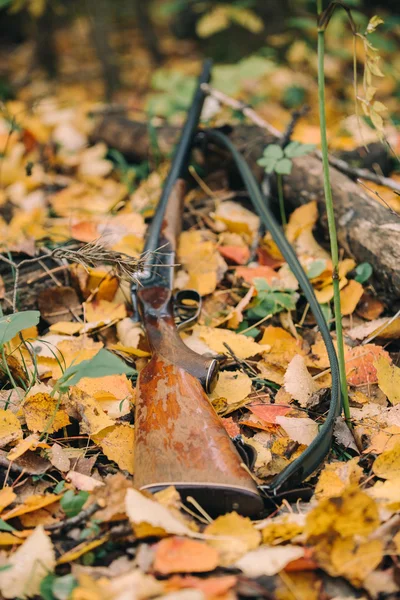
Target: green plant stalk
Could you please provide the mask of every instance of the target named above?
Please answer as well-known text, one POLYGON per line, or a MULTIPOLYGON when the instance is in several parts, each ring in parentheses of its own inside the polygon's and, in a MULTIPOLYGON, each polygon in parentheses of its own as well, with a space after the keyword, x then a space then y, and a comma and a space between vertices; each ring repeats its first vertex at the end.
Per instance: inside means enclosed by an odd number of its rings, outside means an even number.
MULTIPOLYGON (((334 313, 335 317, 337 340, 339 368, 340 374, 342 398, 344 412, 347 423, 350 427, 351 421, 345 364, 340 295, 338 269, 339 261, 339 256, 332 192, 330 182, 330 177, 328 155, 328 147, 326 131, 325 94, 324 57, 324 32, 324 28, 318 27, 318 88, 321 146, 322 160, 323 168, 324 190, 330 242, 333 271, 334 313)), ((322 0, 317 0, 317 6, 318 16, 322 11, 322 0)))
POLYGON ((280 214, 282 226, 286 226, 287 225, 287 221, 286 217, 284 200, 283 187, 283 179, 282 175, 277 173, 277 186, 279 205, 280 210, 280 214))

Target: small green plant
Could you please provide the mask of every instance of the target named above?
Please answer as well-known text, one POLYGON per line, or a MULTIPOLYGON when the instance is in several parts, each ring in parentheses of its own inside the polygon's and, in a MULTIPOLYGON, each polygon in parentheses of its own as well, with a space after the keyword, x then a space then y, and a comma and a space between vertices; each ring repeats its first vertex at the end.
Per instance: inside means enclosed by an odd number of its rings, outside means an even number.
POLYGON ((71 573, 63 576, 57 576, 51 573, 42 580, 40 587, 40 595, 43 600, 67 600, 70 598, 73 591, 78 585, 76 578, 71 573))
POLYGON ((360 263, 355 269, 356 276, 354 278, 357 282, 361 283, 365 283, 371 276, 373 272, 373 269, 370 263, 364 262, 365 263, 360 263))
POLYGON ((250 307, 246 312, 246 317, 251 320, 258 320, 263 318, 267 315, 272 315, 280 312, 283 310, 294 310, 296 306, 296 302, 297 296, 296 292, 290 290, 286 291, 277 290, 268 284, 265 279, 259 278, 254 278, 254 284, 257 291, 257 295, 250 307))
POLYGON ((332 279, 334 295, 334 310, 337 340, 339 367, 343 407, 347 423, 351 427, 351 420, 346 373, 340 295, 338 265, 339 267, 339 254, 333 200, 330 178, 327 133, 325 103, 325 76, 324 65, 325 43, 325 30, 330 17, 337 3, 331 3, 325 12, 322 11, 322 0, 317 0, 318 26, 318 91, 321 146, 325 200, 329 234, 333 272, 332 279))
POLYGON ((72 490, 67 490, 60 500, 60 504, 67 518, 73 517, 80 513, 89 496, 89 493, 85 491, 80 491, 76 493, 72 490))
POLYGON ((276 173, 277 177, 277 183, 278 195, 282 225, 286 225, 287 221, 284 204, 283 187, 282 175, 290 175, 293 164, 293 159, 308 154, 317 147, 313 144, 303 144, 294 140, 288 144, 283 148, 277 144, 271 144, 266 147, 262 156, 257 162, 260 166, 264 167, 266 174, 276 173))

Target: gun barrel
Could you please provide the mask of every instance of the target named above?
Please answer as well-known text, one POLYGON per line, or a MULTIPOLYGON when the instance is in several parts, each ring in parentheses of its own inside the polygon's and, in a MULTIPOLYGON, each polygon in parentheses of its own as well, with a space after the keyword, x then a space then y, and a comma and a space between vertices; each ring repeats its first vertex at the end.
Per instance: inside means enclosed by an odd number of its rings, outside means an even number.
POLYGON ((197 128, 206 95, 201 85, 210 81, 212 61, 208 59, 203 63, 202 71, 199 77, 196 91, 182 131, 180 139, 176 148, 170 171, 165 182, 161 196, 152 223, 149 228, 144 249, 145 252, 154 252, 159 246, 159 238, 162 227, 164 216, 171 193, 178 179, 185 177, 187 166, 188 158, 192 143, 194 134, 197 128))

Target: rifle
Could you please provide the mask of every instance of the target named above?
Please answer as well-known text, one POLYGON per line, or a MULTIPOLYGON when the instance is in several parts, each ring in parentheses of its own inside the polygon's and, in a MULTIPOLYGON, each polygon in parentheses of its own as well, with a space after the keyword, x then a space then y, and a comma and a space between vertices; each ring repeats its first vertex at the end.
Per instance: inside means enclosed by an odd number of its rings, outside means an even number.
POLYGON ((184 198, 187 186, 187 169, 190 151, 197 128, 205 96, 201 86, 210 80, 211 61, 206 61, 190 108, 154 218, 148 232, 144 250, 146 258, 145 266, 139 281, 132 289, 134 308, 143 325, 153 357, 138 376, 135 416, 135 485, 140 489, 154 493, 174 484, 184 500, 191 496, 213 516, 235 510, 244 515, 257 516, 262 509, 263 503, 253 480, 242 464, 242 460, 205 394, 214 387, 218 371, 218 362, 213 358, 199 355, 188 348, 179 337, 179 330, 193 323, 199 313, 201 298, 194 290, 182 291, 173 297, 173 268, 175 264, 177 240, 180 233, 184 198), (185 307, 185 299, 197 303, 197 310, 177 327, 176 321, 176 307, 185 307))

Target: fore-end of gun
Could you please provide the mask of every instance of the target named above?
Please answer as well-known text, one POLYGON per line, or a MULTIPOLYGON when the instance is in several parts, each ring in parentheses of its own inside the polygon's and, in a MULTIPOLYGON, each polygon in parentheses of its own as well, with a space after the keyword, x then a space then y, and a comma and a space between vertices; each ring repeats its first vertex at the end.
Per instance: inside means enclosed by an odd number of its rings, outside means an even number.
POLYGON ((168 289, 139 290, 142 305, 147 305, 143 318, 149 342, 153 351, 152 359, 140 374, 137 389, 135 419, 135 484, 139 489, 156 492, 172 485, 177 488, 184 500, 191 496, 207 511, 213 516, 235 510, 241 514, 256 517, 262 509, 263 504, 253 480, 243 465, 240 457, 206 395, 199 380, 205 378, 208 370, 213 368, 214 360, 198 355, 185 346, 179 336, 174 323, 168 289), (161 318, 154 315, 148 305, 163 305, 161 318))

